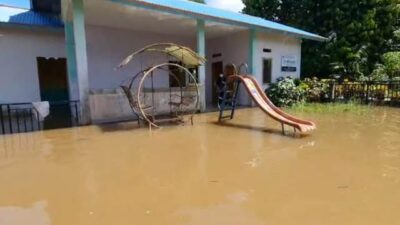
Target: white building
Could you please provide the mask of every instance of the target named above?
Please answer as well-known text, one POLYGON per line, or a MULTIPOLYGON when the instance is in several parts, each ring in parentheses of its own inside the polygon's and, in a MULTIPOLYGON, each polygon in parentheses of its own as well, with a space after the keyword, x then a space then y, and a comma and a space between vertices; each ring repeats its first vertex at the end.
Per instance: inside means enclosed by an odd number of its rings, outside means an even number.
MULTIPOLYGON (((13 103, 46 101, 69 101, 76 100, 80 102, 80 111, 81 123, 86 124, 99 120, 122 119, 122 115, 112 118, 114 114, 100 111, 108 110, 115 111, 115 107, 107 105, 112 103, 105 101, 101 107, 101 94, 112 94, 130 74, 129 69, 133 70, 141 65, 135 64, 125 70, 114 69, 122 59, 133 51, 156 42, 172 42, 192 48, 207 58, 207 65, 199 69, 199 82, 201 86, 201 111, 213 105, 213 82, 225 65, 232 63, 239 65, 246 62, 249 66, 249 73, 254 75, 260 83, 266 85, 278 77, 290 75, 294 77, 300 77, 301 47, 302 39, 310 39, 318 41, 325 41, 323 37, 304 31, 255 17, 213 8, 206 5, 180 0, 64 0, 60 1, 48 0, 32 0, 32 9, 22 9, 5 6, 0 6, 0 103, 13 103), (95 103, 90 104, 91 95, 98 95, 95 103)), ((243 92, 239 98, 242 105, 250 104, 250 100, 243 92)), ((169 83, 159 81, 157 88, 169 83)))

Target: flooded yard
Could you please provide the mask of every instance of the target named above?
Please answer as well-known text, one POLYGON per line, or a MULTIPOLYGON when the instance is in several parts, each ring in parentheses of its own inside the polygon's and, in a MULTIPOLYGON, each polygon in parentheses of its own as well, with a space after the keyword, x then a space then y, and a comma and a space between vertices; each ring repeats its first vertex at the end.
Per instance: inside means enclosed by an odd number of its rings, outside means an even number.
POLYGON ((0 136, 0 225, 123 225, 127 224, 154 225, 353 225, 400 224, 400 110, 395 108, 373 107, 354 111, 310 112, 294 112, 294 114, 317 122, 318 129, 310 135, 299 138, 280 135, 280 124, 267 117, 260 109, 245 109, 237 111, 236 118, 224 125, 216 125, 217 113, 204 114, 196 116, 194 126, 172 126, 150 133, 147 128, 137 129, 135 123, 124 123, 100 127, 94 126, 4 136, 0 136))

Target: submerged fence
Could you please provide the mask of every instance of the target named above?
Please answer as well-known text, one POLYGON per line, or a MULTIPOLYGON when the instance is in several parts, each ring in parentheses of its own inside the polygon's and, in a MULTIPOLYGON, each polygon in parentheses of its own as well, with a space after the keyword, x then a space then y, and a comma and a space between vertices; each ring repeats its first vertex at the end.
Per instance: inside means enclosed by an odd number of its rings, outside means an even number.
POLYGON ((348 82, 340 84, 333 81, 330 85, 330 91, 329 96, 331 101, 351 101, 353 100, 360 101, 367 104, 385 104, 395 106, 400 106, 400 81, 381 82, 375 81, 369 81, 365 82, 348 82))
POLYGON ((60 102, 50 102, 50 113, 44 120, 40 120, 39 112, 33 107, 31 103, 22 103, 0 104, 0 134, 7 134, 28 132, 46 129, 51 129, 75 126, 79 125, 79 101, 62 101, 60 102))

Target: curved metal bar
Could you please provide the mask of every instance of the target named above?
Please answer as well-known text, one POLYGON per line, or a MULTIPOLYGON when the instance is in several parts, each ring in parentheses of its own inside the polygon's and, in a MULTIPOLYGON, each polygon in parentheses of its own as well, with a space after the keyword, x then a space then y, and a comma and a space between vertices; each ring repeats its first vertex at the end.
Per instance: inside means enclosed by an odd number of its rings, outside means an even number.
POLYGON ((143 120, 142 116, 141 115, 141 114, 137 108, 135 103, 134 101, 134 97, 133 97, 131 92, 129 88, 125 86, 121 85, 121 87, 123 90, 128 100, 129 104, 131 108, 134 113, 138 118, 143 120))
MULTIPOLYGON (((178 83, 180 90, 181 95, 180 96, 180 100, 181 98, 179 109, 182 110, 183 96, 183 86, 180 81, 178 77, 169 70, 165 69, 161 67, 157 68, 164 71, 167 71, 169 75, 173 77, 176 82, 178 83)), ((171 99, 169 100, 171 101, 171 99)), ((171 104, 171 102, 169 103, 171 104)), ((172 111, 171 109, 170 111, 172 111)), ((177 112, 176 113, 177 115, 177 112)))
POLYGON ((158 68, 158 69, 168 72, 169 75, 173 77, 176 82, 178 83, 180 90, 181 96, 180 94, 181 102, 180 104, 184 103, 183 102, 183 86, 177 76, 168 69, 165 69, 161 67, 158 68))
POLYGON ((185 50, 194 57, 198 59, 200 60, 198 61, 205 61, 205 58, 199 55, 195 52, 189 48, 179 45, 172 43, 155 43, 157 44, 152 44, 144 47, 134 52, 128 56, 118 65, 116 69, 122 68, 123 67, 127 65, 135 56, 147 51, 158 52, 164 53, 177 59, 178 60, 182 60, 173 55, 169 52, 164 49, 158 49, 155 47, 170 47, 174 46, 178 47, 177 51, 181 49, 185 50))
MULTIPOLYGON (((180 88, 180 93, 181 103, 179 104, 183 104, 183 97, 184 99, 183 92, 183 86, 180 81, 179 78, 168 69, 166 69, 162 67, 158 67, 159 70, 161 70, 165 71, 169 73, 169 75, 173 75, 172 76, 178 84, 180 88)), ((189 76, 189 83, 192 80, 196 85, 197 83, 196 78, 190 73, 188 73, 192 76, 189 76)), ((196 110, 198 106, 196 106, 196 109, 193 111, 197 111, 196 110)), ((181 109, 182 109, 181 105, 180 108, 181 109)))
POLYGON ((197 110, 199 106, 200 96, 199 88, 195 78, 191 72, 186 68, 178 64, 172 63, 163 63, 152 67, 148 70, 145 73, 141 79, 139 84, 137 98, 140 111, 145 120, 148 122, 150 127, 153 126, 157 128, 160 128, 160 126, 156 124, 148 118, 143 109, 143 107, 140 100, 140 93, 142 92, 143 88, 144 82, 149 75, 154 71, 165 66, 174 66, 178 68, 183 69, 195 82, 195 86, 197 95, 195 108, 192 113, 192 117, 197 110))
POLYGON ((241 70, 243 66, 245 69, 245 74, 243 75, 247 75, 248 73, 248 64, 246 63, 242 63, 239 67, 238 71, 238 75, 241 75, 241 70))
POLYGON ((135 56, 146 51, 146 50, 156 46, 170 46, 174 44, 172 43, 154 43, 156 44, 151 44, 144 47, 136 51, 129 55, 118 65, 116 69, 121 68, 127 65, 134 57, 135 56))
POLYGON ((134 82, 140 75, 145 73, 145 70, 141 70, 143 71, 140 71, 131 77, 121 82, 121 85, 128 87, 130 90, 134 82), (123 85, 126 83, 128 85, 123 85))
POLYGON ((138 77, 140 77, 140 75, 144 74, 146 70, 141 70, 143 71, 140 71, 130 78, 122 82, 120 86, 124 92, 128 100, 129 104, 131 108, 134 113, 139 119, 144 120, 140 111, 138 108, 138 104, 135 101, 131 91, 132 87, 133 84, 138 77))
POLYGON ((237 75, 238 74, 237 71, 238 73, 237 67, 234 63, 230 63, 225 66, 232 66, 234 69, 234 74, 230 74, 233 75, 237 75))

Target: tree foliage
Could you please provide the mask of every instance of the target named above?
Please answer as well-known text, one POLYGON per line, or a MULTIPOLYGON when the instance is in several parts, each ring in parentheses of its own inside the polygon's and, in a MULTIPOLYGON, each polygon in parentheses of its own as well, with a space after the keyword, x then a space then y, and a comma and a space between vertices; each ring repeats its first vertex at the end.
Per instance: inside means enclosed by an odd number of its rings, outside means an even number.
POLYGON ((384 67, 385 65, 386 71, 387 73, 390 78, 399 77, 400 77, 400 52, 389 52, 383 55, 383 57, 384 67))
POLYGON ((282 77, 278 78, 276 83, 272 83, 265 91, 265 92, 274 104, 278 106, 278 107, 285 106, 291 106, 295 104, 304 102, 305 98, 305 91, 303 88, 299 88, 291 77, 282 77))
POLYGON ((378 63, 382 63, 382 55, 399 45, 400 37, 400 22, 399 18, 400 14, 400 0, 359 0, 355 1, 343 0, 243 0, 245 7, 243 11, 246 13, 289 25, 328 37, 329 41, 324 43, 320 43, 313 41, 304 41, 302 51, 302 75, 310 76, 314 75, 323 76, 327 76, 334 73, 344 73, 354 78, 363 75, 370 75, 378 63))
POLYGON ((205 0, 188 0, 191 1, 199 3, 205 4, 205 0))

